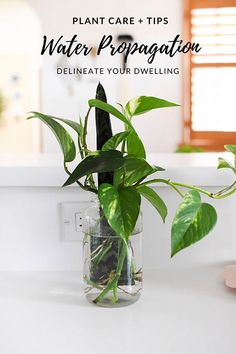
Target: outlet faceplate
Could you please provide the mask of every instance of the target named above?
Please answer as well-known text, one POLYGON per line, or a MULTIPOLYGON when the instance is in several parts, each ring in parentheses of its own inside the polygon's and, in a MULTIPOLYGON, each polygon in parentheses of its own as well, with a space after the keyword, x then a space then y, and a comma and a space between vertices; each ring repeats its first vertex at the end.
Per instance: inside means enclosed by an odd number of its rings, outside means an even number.
POLYGON ((61 240, 64 242, 77 242, 83 240, 83 232, 84 214, 84 210, 90 206, 90 201, 83 201, 81 202, 65 202, 59 203, 60 220, 61 228, 61 240))

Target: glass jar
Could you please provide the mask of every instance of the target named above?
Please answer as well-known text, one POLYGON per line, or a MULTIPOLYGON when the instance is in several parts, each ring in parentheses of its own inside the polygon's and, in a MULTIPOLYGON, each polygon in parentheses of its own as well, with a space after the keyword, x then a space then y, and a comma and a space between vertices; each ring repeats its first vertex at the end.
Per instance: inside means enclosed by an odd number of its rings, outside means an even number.
POLYGON ((126 306, 135 302, 139 299, 142 286, 142 214, 140 213, 133 232, 128 241, 124 241, 119 235, 117 235, 109 225, 100 207, 98 202, 93 202, 91 207, 85 210, 84 237, 83 241, 84 283, 84 290, 88 301, 103 307, 119 307, 126 306))

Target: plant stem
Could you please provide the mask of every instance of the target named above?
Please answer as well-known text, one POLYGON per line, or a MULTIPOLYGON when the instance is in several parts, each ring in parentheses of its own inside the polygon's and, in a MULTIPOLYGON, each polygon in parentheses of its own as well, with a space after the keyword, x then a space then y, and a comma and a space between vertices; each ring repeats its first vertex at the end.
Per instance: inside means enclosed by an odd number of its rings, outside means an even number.
POLYGON ((122 154, 124 154, 126 145, 126 140, 127 139, 123 140, 121 150, 122 154))
POLYGON ((215 196, 219 196, 229 191, 236 185, 236 180, 234 183, 227 187, 214 194, 215 196))
POLYGON ((161 179, 153 179, 155 180, 151 180, 137 185, 137 189, 139 186, 143 186, 155 183, 162 183, 166 184, 170 186, 183 198, 184 196, 184 194, 176 187, 174 183, 169 180, 161 179))
POLYGON ((190 189, 195 190, 199 192, 208 196, 208 197, 213 198, 213 193, 207 191, 203 189, 196 186, 194 186, 186 184, 176 182, 172 182, 174 186, 177 186, 190 189))
MULTIPOLYGON (((81 137, 81 143, 80 141, 80 137, 78 140, 78 145, 81 158, 82 159, 87 156, 89 151, 87 147, 86 137, 87 135, 88 120, 91 108, 92 107, 90 107, 87 112, 84 123, 83 135, 81 137)), ((81 182, 77 181, 76 183, 84 190, 92 192, 96 194, 97 194, 97 192, 94 180, 92 175, 88 175, 88 180, 90 184, 90 186, 86 185, 83 185, 81 182)), ((66 165, 66 163, 64 163, 64 168, 67 174, 70 175, 72 175, 71 174, 66 165)))
POLYGON ((98 191, 95 189, 88 186, 84 186, 81 182, 78 181, 76 182, 83 190, 91 192, 95 194, 98 194, 98 191))
MULTIPOLYGON (((93 193, 98 194, 98 191, 96 189, 92 188, 89 186, 84 186, 81 182, 77 181, 76 182, 83 190, 88 191, 93 193)), ((69 175, 71 175, 70 171, 68 169, 65 162, 64 163, 64 168, 65 172, 69 175)))
POLYGON ((85 157, 87 154, 87 147, 86 138, 87 134, 88 120, 91 109, 91 107, 90 107, 87 112, 86 117, 85 115, 84 125, 83 134, 81 138, 82 145, 84 150, 85 150, 85 157))
MULTIPOLYGON (((180 186, 186 188, 187 188, 198 191, 199 192, 206 195, 211 198, 216 199, 222 199, 227 197, 231 195, 236 191, 236 187, 234 188, 230 191, 229 192, 222 195, 221 194, 222 191, 220 191, 216 193, 212 193, 198 187, 185 184, 179 183, 174 182, 174 185, 180 186)), ((236 184, 236 180, 231 186, 231 188, 236 184)))
POLYGON ((217 195, 217 193, 215 194, 213 194, 212 198, 219 199, 227 198, 229 196, 235 193, 236 191, 236 187, 234 188, 229 192, 223 195, 217 195))
POLYGON ((169 181, 171 180, 159 179, 155 179, 139 184, 137 187, 150 184, 157 183, 163 183, 169 185, 174 189, 175 189, 177 193, 184 197, 184 194, 176 187, 181 187, 198 191, 199 192, 206 195, 211 198, 216 199, 222 199, 227 197, 231 195, 236 192, 236 187, 234 188, 233 188, 236 184, 236 181, 229 187, 220 191, 216 193, 212 193, 203 189, 199 187, 182 183, 174 182, 169 181), (229 193, 221 194, 230 189, 231 189, 232 187, 233 189, 228 192, 229 193))
POLYGON ((96 188, 94 180, 92 174, 88 175, 87 175, 84 185, 85 187, 92 188, 92 189, 96 190, 96 188), (86 183, 88 182, 89 184, 86 183))
POLYGON ((82 160, 84 157, 84 152, 81 145, 80 140, 80 136, 78 139, 78 142, 79 152, 82 160))
POLYGON ((118 300, 117 297, 116 289, 118 281, 121 275, 122 270, 125 258, 127 254, 127 244, 123 239, 120 253, 118 261, 116 270, 115 275, 109 282, 107 286, 103 290, 96 298, 93 302, 96 303, 100 302, 106 295, 109 291, 113 289, 113 291, 114 299, 118 300))
POLYGON ((95 264, 99 264, 104 257, 109 251, 112 247, 112 242, 111 242, 103 248, 101 250, 96 256, 93 260, 95 264))
POLYGON ((116 283, 113 287, 113 301, 115 304, 118 300, 117 289, 117 284, 119 282, 116 282, 116 283))
MULTIPOLYGON (((79 146, 79 148, 80 152, 84 151, 83 158, 81 154, 81 157, 82 159, 88 155, 89 151, 87 145, 86 139, 87 133, 88 124, 88 120, 91 109, 91 107, 90 107, 87 112, 86 116, 85 117, 84 123, 83 134, 81 138, 81 145, 83 146, 79 146)), ((89 175, 88 179, 91 185, 92 190, 89 191, 91 191, 95 190, 95 183, 92 175, 89 175)), ((90 188, 89 186, 88 188, 90 188)))

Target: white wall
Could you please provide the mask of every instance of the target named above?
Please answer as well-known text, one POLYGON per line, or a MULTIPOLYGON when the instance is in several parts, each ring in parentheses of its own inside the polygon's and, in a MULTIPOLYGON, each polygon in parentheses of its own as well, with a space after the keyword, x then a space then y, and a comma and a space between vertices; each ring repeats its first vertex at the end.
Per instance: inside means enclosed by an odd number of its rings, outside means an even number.
MULTIPOLYGON (((0 271, 23 270, 76 270, 81 269, 82 263, 81 243, 66 243, 60 241, 59 218, 57 204, 63 201, 70 201, 87 200, 89 196, 75 187, 64 189, 53 187, 48 188, 42 187, 0 187, 0 194, 1 198, 0 209, 1 220, 0 225, 0 271)), ((218 262, 235 261, 236 257, 236 213, 234 196, 226 200, 210 201, 216 206, 219 217, 218 223, 212 233, 199 243, 183 251, 171 260, 170 255, 170 233, 171 223, 176 208, 180 200, 173 191, 166 187, 162 187, 157 190, 166 202, 169 209, 169 214, 165 226, 151 206, 144 201, 142 209, 144 216, 143 244, 144 256, 144 269, 150 268, 178 266, 182 265, 186 266, 195 264, 199 265, 218 262)), ((215 186, 214 191, 219 189, 215 186)))
MULTIPOLYGON (((80 0, 69 0, 65 2, 59 2, 55 0, 25 0, 36 10, 42 23, 43 33, 49 36, 56 37, 62 34, 69 39, 75 32, 83 42, 93 45, 99 42, 103 34, 114 34, 127 32, 133 35, 136 41, 142 43, 165 42, 174 38, 176 34, 182 32, 182 20, 183 14, 182 1, 176 0, 148 0, 144 2, 133 0, 124 2, 111 0, 103 0, 99 1, 91 0, 84 1, 80 0), (82 17, 93 16, 133 16, 137 17, 154 16, 168 16, 170 25, 164 26, 91 26, 72 25, 72 16, 82 17)), ((79 113, 85 114, 86 109, 85 102, 95 94, 96 85, 99 77, 88 80, 84 79, 74 85, 75 95, 69 95, 62 78, 58 77, 55 72, 57 57, 44 56, 42 71, 42 103, 41 110, 46 113, 67 117, 74 119, 78 117, 79 113)), ((180 67, 180 76, 163 76, 133 76, 123 80, 114 76, 109 78, 104 76, 100 77, 101 81, 107 90, 109 101, 115 104, 124 94, 128 98, 143 94, 155 96, 182 103, 182 85, 183 73, 181 56, 170 59, 165 56, 159 56, 156 66, 164 67, 169 66, 180 67)), ((146 145, 148 152, 172 152, 181 140, 182 112, 181 108, 172 108, 164 110, 156 111, 136 118, 135 124, 146 145)), ((43 128, 43 144, 45 153, 58 151, 58 147, 48 129, 43 128)), ((106 56, 99 59, 101 65, 119 65, 119 59, 106 56)), ((130 59, 130 65, 141 66, 147 66, 144 58, 136 56, 130 59)), ((71 59, 77 65, 86 65, 82 57, 71 59)), ((89 142, 93 141, 94 128, 91 124, 90 129, 91 135, 89 142)), ((116 130, 120 127, 117 121, 114 125, 116 130)))

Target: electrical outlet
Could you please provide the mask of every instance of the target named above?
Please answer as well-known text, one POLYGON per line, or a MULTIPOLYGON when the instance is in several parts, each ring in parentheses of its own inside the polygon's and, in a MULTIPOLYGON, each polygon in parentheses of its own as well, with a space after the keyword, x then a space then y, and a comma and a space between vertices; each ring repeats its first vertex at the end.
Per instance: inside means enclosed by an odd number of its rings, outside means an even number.
POLYGON ((90 206, 90 201, 83 201, 81 202, 63 202, 59 204, 60 217, 61 231, 61 240, 65 242, 77 242, 83 240, 83 232, 84 214, 84 210, 90 206))

